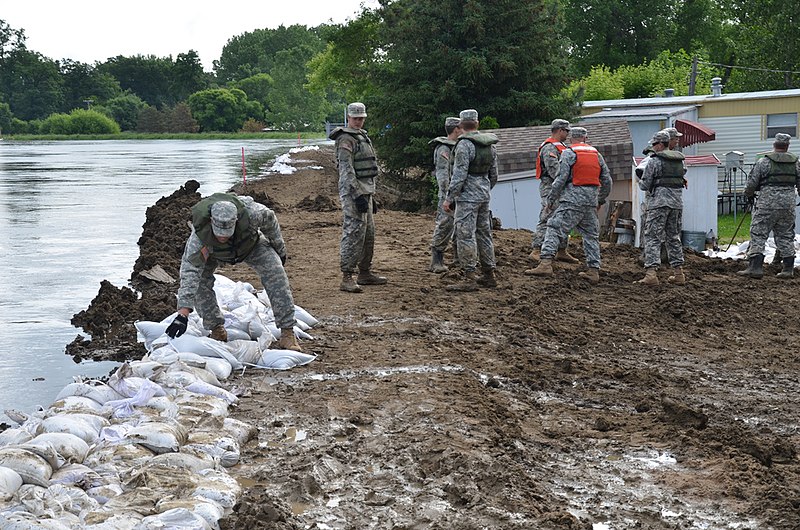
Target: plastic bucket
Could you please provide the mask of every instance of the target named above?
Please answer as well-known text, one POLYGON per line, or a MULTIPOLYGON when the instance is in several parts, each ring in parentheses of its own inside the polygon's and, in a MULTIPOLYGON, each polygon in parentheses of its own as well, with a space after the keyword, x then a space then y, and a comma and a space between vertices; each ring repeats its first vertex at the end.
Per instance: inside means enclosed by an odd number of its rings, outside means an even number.
POLYGON ((706 238, 706 232, 688 231, 682 231, 681 236, 682 245, 698 252, 702 252, 705 250, 706 238))

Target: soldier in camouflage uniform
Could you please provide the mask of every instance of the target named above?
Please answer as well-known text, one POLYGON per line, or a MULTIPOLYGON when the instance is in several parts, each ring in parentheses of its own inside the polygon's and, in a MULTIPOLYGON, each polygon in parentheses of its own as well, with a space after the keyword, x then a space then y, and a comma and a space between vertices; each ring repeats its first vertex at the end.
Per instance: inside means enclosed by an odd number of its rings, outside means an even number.
POLYGON ((293 330, 295 323, 295 307, 289 282, 283 266, 286 260, 286 249, 278 221, 273 211, 249 197, 223 193, 216 193, 198 202, 192 209, 192 231, 183 253, 180 272, 180 285, 177 295, 178 314, 166 331, 172 339, 186 332, 189 314, 195 307, 205 327, 211 329, 211 338, 222 341, 227 341, 224 319, 214 292, 214 273, 219 263, 246 263, 258 273, 272 306, 276 324, 282 331, 277 348, 301 351, 293 330))
POLYGON ((448 268, 443 262, 443 254, 454 235, 454 216, 444 210, 443 205, 450 181, 451 161, 451 153, 458 137, 462 133, 459 117, 448 117, 445 121, 445 131, 448 135, 438 137, 428 142, 435 145, 433 157, 435 170, 434 175, 438 188, 438 202, 435 227, 431 244, 432 258, 429 271, 437 273, 447 272, 448 268))
POLYGON ((377 206, 374 200, 378 170, 377 160, 371 142, 363 126, 367 114, 363 103, 355 102, 347 106, 347 126, 336 128, 330 135, 330 139, 335 140, 335 145, 339 178, 339 192, 343 215, 343 228, 340 246, 340 267, 342 274, 341 291, 357 293, 362 292, 362 285, 380 285, 388 283, 386 278, 374 274, 370 271, 373 257, 375 232, 373 214, 377 212, 377 206), (357 266, 359 273, 357 279, 352 278, 357 266))
POLYGON ((776 275, 781 278, 793 278, 795 254, 794 242, 795 236, 794 232, 796 200, 795 189, 800 190, 800 162, 797 155, 788 152, 791 136, 780 132, 775 137, 772 151, 756 162, 748 176, 744 193, 751 201, 755 196, 755 192, 759 192, 754 204, 750 232, 751 239, 747 254, 749 261, 749 267, 737 274, 757 279, 763 277, 764 246, 771 230, 774 235, 775 245, 782 258, 783 270, 776 275))
POLYGON ((583 237, 583 246, 589 270, 578 275, 593 283, 599 283, 600 255, 598 209, 605 201, 612 189, 612 180, 610 172, 601 154, 593 147, 586 143, 587 131, 581 127, 573 127, 570 134, 572 139, 570 147, 562 152, 559 165, 559 172, 546 203, 548 207, 554 210, 547 223, 547 228, 541 251, 541 260, 537 268, 524 271, 525 274, 540 276, 553 276, 552 262, 561 243, 566 240, 571 230, 576 228, 583 237))
POLYGON ((674 270, 667 280, 674 284, 685 284, 685 277, 682 268, 684 261, 680 230, 680 219, 682 215, 682 191, 684 187, 684 177, 686 170, 682 153, 668 149, 670 137, 667 131, 660 131, 654 135, 652 148, 654 152, 644 171, 639 184, 641 190, 650 192, 646 202, 647 218, 644 228, 645 234, 645 263, 646 273, 644 278, 637 282, 647 285, 658 285, 657 269, 661 261, 661 241, 665 241, 670 265, 674 270))
MULTIPOLYGON (((561 154, 567 147, 564 143, 570 133, 570 124, 567 120, 556 119, 551 122, 551 136, 544 141, 540 146, 537 153, 536 168, 536 178, 540 180, 539 190, 541 204, 538 224, 532 238, 532 245, 533 249, 528 258, 537 261, 540 257, 540 252, 547 228, 547 222, 555 210, 547 208, 547 200, 550 194, 554 180, 559 176, 559 162, 561 154)), ((571 263, 578 263, 579 261, 568 253, 567 247, 568 239, 559 243, 559 248, 555 260, 571 263)))
POLYGON ((450 183, 443 206, 445 212, 452 212, 455 205, 455 233, 457 244, 458 259, 464 271, 464 279, 445 288, 451 291, 475 291, 480 285, 494 288, 497 284, 494 273, 496 266, 492 234, 491 213, 489 209, 490 193, 497 181, 497 156, 495 146, 498 140, 494 134, 479 132, 478 127, 478 112, 472 108, 460 112, 461 126, 464 132, 459 138, 453 150, 453 166, 450 183), (476 270, 479 260, 483 274, 479 277, 476 270))

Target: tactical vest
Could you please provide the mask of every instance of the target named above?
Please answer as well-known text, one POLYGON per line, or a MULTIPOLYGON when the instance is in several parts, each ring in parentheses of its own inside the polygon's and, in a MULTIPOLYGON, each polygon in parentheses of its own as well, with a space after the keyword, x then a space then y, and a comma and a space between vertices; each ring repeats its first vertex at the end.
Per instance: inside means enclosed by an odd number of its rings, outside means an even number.
POLYGON ((203 249, 189 259, 196 264, 202 264, 207 258, 209 254, 218 261, 229 263, 237 263, 245 260, 259 241, 259 235, 257 227, 252 226, 249 215, 245 206, 238 198, 231 194, 221 193, 215 193, 197 203, 192 209, 192 222, 197 236, 204 245, 203 249), (219 242, 213 232, 210 211, 213 204, 222 201, 232 202, 237 207, 237 220, 233 235, 225 244, 219 242))
POLYGON ((329 138, 335 140, 343 134, 348 134, 357 140, 355 151, 353 154, 353 167, 357 178, 362 179, 370 179, 378 176, 378 170, 377 159, 371 141, 365 131, 348 127, 339 127, 330 134, 329 138))
POLYGON ((764 156, 770 160, 770 169, 768 174, 761 179, 760 186, 794 186, 797 178, 796 165, 798 158, 796 155, 786 152, 770 152, 764 156))
POLYGON ((452 140, 445 136, 439 136, 429 141, 428 143, 434 145, 434 150, 439 144, 446 145, 452 147, 456 144, 456 140, 452 140))
POLYGON ((601 170, 599 152, 592 146, 581 142, 570 145, 570 149, 576 153, 576 161, 572 167, 572 182, 574 186, 599 186, 601 170))
POLYGON ((567 147, 564 143, 553 138, 549 137, 540 145, 537 152, 536 167, 536 173, 535 178, 540 179, 544 170, 545 172, 546 166, 541 163, 542 157, 542 150, 545 145, 549 143, 554 145, 557 149, 560 155, 567 147))
MULTIPOLYGON (((474 159, 469 163, 468 174, 478 176, 487 176, 493 161, 492 151, 491 146, 499 141, 496 135, 489 133, 483 133, 479 131, 473 131, 461 135, 456 142, 456 146, 461 140, 468 140, 472 142, 475 147, 476 151, 474 159)), ((453 166, 455 157, 451 157, 451 175, 453 166)), ((455 152, 455 146, 452 151, 455 152)))
POLYGON ((684 155, 677 151, 665 149, 652 155, 662 160, 662 175, 655 180, 654 187, 682 188, 684 184, 683 181, 685 172, 683 163, 684 155))

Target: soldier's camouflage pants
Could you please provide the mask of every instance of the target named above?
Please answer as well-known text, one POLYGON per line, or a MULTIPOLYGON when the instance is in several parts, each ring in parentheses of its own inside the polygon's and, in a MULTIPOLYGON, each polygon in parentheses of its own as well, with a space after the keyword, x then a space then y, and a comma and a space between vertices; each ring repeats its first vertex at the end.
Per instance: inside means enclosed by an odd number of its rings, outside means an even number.
MULTIPOLYGON (((293 298, 288 279, 279 256, 263 237, 244 262, 252 268, 259 276, 271 304, 277 328, 292 328, 295 323, 293 298)), ((203 321, 204 327, 211 330, 218 325, 224 324, 224 318, 213 289, 214 283, 214 273, 218 264, 216 259, 208 259, 202 272, 195 299, 195 308, 203 321)))
POLYGON ((651 268, 658 267, 661 262, 661 243, 665 241, 670 267, 677 267, 682 266, 684 262, 683 250, 681 240, 682 210, 666 207, 648 208, 644 227, 645 241, 645 268, 651 268))
POLYGON ((457 201, 454 221, 455 225, 455 233, 459 263, 465 271, 471 272, 476 270, 479 261, 482 269, 495 269, 496 265, 491 225, 491 214, 489 208, 489 202, 475 202, 457 201))
MULTIPOLYGON (((553 180, 543 178, 540 182, 539 191, 541 201, 541 205, 537 227, 532 237, 532 247, 539 250, 542 246, 547 228, 547 223, 555 210, 548 210, 546 206, 552 187, 553 180)), ((567 248, 568 240, 560 244, 559 249, 567 248)))
POLYGON ((579 206, 561 202, 547 221, 547 229, 541 251, 541 259, 553 259, 558 249, 565 245, 571 230, 575 229, 582 235, 583 245, 587 266, 591 268, 600 268, 599 223, 596 208, 592 206, 579 206))
POLYGON ((431 247, 443 253, 452 239, 454 241, 454 214, 445 212, 442 206, 444 200, 440 198, 436 216, 436 223, 432 239, 431 247))
POLYGON ((374 249, 375 231, 372 207, 372 196, 370 196, 368 211, 358 216, 352 216, 345 214, 343 218, 343 226, 340 247, 340 268, 342 272, 356 272, 356 268, 365 271, 370 270, 374 249))
POLYGON ((748 258, 754 255, 764 253, 766 241, 771 230, 773 233, 775 245, 783 258, 795 256, 794 240, 795 234, 794 228, 795 218, 795 209, 776 209, 754 208, 750 230, 751 239, 747 254, 748 258))

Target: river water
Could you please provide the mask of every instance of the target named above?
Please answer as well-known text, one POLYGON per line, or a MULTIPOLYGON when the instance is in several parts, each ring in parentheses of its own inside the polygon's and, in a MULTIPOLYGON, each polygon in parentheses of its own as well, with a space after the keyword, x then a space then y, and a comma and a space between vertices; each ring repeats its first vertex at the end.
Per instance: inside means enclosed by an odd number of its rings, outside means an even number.
POLYGON ((0 142, 0 421, 8 420, 3 411, 10 408, 29 413, 50 405, 60 390, 77 376, 93 377, 107 374, 117 363, 77 362, 64 353, 66 345, 82 332, 70 324, 71 316, 89 306, 104 279, 119 287, 126 286, 138 254, 138 243, 147 208, 191 179, 199 181, 202 196, 226 190, 242 180, 242 147, 248 176, 257 175, 259 168, 271 165, 273 157, 297 145, 297 140, 181 140, 18 142, 4 140, 0 142))

